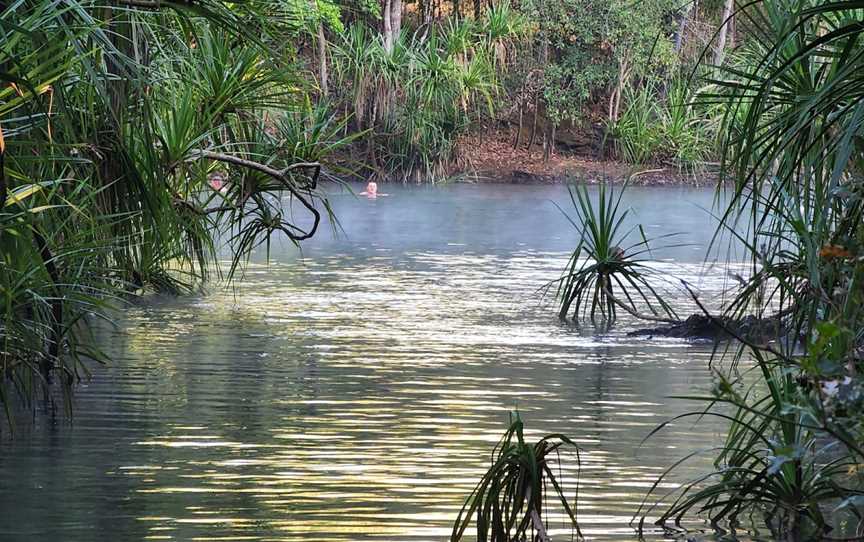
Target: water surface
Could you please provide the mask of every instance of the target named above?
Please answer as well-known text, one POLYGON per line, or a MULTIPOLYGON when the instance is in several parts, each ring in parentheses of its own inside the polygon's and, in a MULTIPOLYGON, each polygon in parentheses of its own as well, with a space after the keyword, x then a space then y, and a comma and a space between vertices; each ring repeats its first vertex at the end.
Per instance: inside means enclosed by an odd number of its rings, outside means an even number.
MULTIPOLYGON (((565 432, 580 444, 579 516, 588 539, 635 540, 629 521, 658 475, 679 457, 719 442, 724 426, 712 419, 680 423, 642 443, 643 438, 660 423, 695 406, 669 397, 709 390, 709 347, 667 340, 630 339, 624 335, 637 324, 625 318, 612 334, 563 325, 556 319, 554 303, 537 291, 558 276, 579 236, 551 201, 568 206, 566 189, 559 186, 457 185, 440 187, 383 187, 391 196, 372 201, 337 192, 331 198, 342 229, 336 237, 326 230, 299 251, 284 242, 273 246, 268 260, 260 252, 236 287, 189 298, 151 298, 123 313, 118 329, 102 332, 102 345, 115 359, 76 392, 74 420, 38 415, 0 446, 0 540, 204 540, 409 541, 446 540, 461 504, 488 463, 491 449, 507 425, 508 413, 518 408, 533 436, 547 432, 565 432)), ((627 200, 650 237, 683 231, 677 242, 688 246, 656 250, 653 265, 665 277, 683 277, 708 297, 729 285, 721 270, 701 264, 714 226, 706 211, 714 195, 706 189, 631 188, 627 200)), ((662 487, 666 490, 710 467, 710 455, 689 462, 662 487)), ((573 457, 564 457, 563 476, 570 493, 578 478, 573 457)), ((675 302, 687 311, 685 297, 675 302)))

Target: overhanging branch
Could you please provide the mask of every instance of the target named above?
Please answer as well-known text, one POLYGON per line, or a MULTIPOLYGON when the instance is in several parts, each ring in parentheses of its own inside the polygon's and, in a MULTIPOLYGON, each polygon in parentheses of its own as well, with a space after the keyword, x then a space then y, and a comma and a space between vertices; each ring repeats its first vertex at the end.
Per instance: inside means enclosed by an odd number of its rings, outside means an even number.
MULTIPOLYGON (((313 223, 310 229, 305 231, 293 225, 281 228, 292 241, 301 241, 312 237, 316 232, 320 224, 321 214, 300 190, 315 190, 322 165, 318 162, 296 162, 280 170, 263 164, 228 154, 204 150, 196 150, 191 153, 188 160, 208 159, 230 164, 263 173, 275 179, 313 215, 313 223), (311 181, 308 185, 299 189, 294 185, 289 177, 290 173, 299 169, 311 169, 312 173, 309 177, 311 181), (294 233, 292 229, 300 233, 294 233)), ((221 206, 203 211, 202 214, 207 214, 230 210, 234 207, 221 206)), ((241 206, 249 199, 247 195, 242 201, 241 206)))

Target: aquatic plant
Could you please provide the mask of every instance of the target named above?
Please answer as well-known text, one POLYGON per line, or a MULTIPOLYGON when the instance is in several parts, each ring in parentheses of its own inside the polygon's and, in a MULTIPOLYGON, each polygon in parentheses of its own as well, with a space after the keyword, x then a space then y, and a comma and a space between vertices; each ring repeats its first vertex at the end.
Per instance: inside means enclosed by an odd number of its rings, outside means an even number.
POLYGON ((606 183, 598 185, 598 202, 593 202, 585 185, 570 185, 569 190, 570 199, 576 214, 574 218, 561 210, 579 234, 579 239, 562 276, 557 282, 556 296, 560 302, 559 317, 564 319, 571 313, 576 320, 590 315, 591 322, 604 321, 607 325, 614 322, 619 308, 638 316, 663 322, 677 322, 674 311, 648 279, 652 270, 646 265, 643 256, 650 253, 649 241, 640 225, 630 226, 626 223, 630 213, 630 208, 621 207, 624 188, 617 191, 606 183), (651 312, 650 316, 641 314, 638 307, 643 303, 651 312), (627 245, 630 235, 637 235, 637 240, 627 245))
POLYGON ((451 542, 461 541, 473 519, 476 526, 476 541, 481 542, 515 542, 529 538, 533 540, 548 540, 544 518, 546 511, 546 497, 551 493, 556 504, 560 504, 571 526, 581 538, 581 533, 577 518, 578 478, 572 503, 567 498, 560 473, 556 476, 553 459, 560 459, 561 452, 568 448, 575 452, 576 466, 580 465, 579 447, 565 435, 555 434, 544 436, 534 444, 526 443, 524 435, 524 425, 519 413, 511 414, 511 424, 493 451, 491 465, 466 501, 457 518, 450 538, 451 542))

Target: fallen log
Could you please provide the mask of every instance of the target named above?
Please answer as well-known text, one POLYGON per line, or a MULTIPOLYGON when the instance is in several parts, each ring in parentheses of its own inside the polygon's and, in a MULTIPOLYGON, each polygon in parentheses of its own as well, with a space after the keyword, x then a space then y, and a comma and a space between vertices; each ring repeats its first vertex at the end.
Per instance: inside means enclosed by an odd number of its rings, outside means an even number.
POLYGON ((717 342, 745 337, 749 340, 757 342, 765 342, 775 340, 787 334, 788 330, 782 319, 775 315, 764 318, 751 315, 738 319, 725 316, 712 316, 704 314, 693 314, 686 319, 676 323, 671 323, 649 328, 642 328, 629 332, 627 336, 664 337, 685 339, 695 341, 717 342))

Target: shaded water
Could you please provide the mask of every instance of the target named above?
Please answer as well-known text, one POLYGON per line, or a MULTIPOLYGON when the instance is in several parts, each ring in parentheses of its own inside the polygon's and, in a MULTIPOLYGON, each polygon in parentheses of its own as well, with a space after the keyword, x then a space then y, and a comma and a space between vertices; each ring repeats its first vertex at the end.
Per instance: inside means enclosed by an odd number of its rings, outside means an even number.
MULTIPOLYGON (((192 298, 152 299, 125 312, 116 331, 106 330, 100 340, 115 361, 76 391, 74 423, 41 415, 0 446, 0 540, 445 540, 462 502, 486 467, 490 451, 505 428, 509 411, 518 408, 533 433, 565 432, 583 447, 578 512, 587 538, 634 540, 629 521, 656 477, 677 458, 717 443, 724 428, 719 422, 679 423, 640 445, 643 438, 661 422, 694 406, 668 397, 708 390, 710 348, 673 341, 637 340, 623 335, 636 324, 624 318, 615 333, 603 334, 559 324, 553 303, 537 294, 544 283, 560 274, 576 236, 550 199, 566 207, 566 190, 560 186, 458 185, 438 188, 386 187, 392 196, 371 201, 337 193, 332 203, 345 231, 335 238, 326 231, 304 247, 302 256, 290 246, 273 246, 269 266, 258 260, 236 287, 192 298)), ((628 198, 649 236, 678 231, 689 246, 655 252, 659 271, 686 278, 708 295, 728 286, 722 272, 700 265, 714 225, 700 206, 710 207, 712 192, 698 189, 633 188, 628 198)), ((710 455, 688 463, 673 479, 679 481, 710 468, 710 455)), ((564 477, 570 492, 576 487, 573 462, 565 464, 564 477)))

